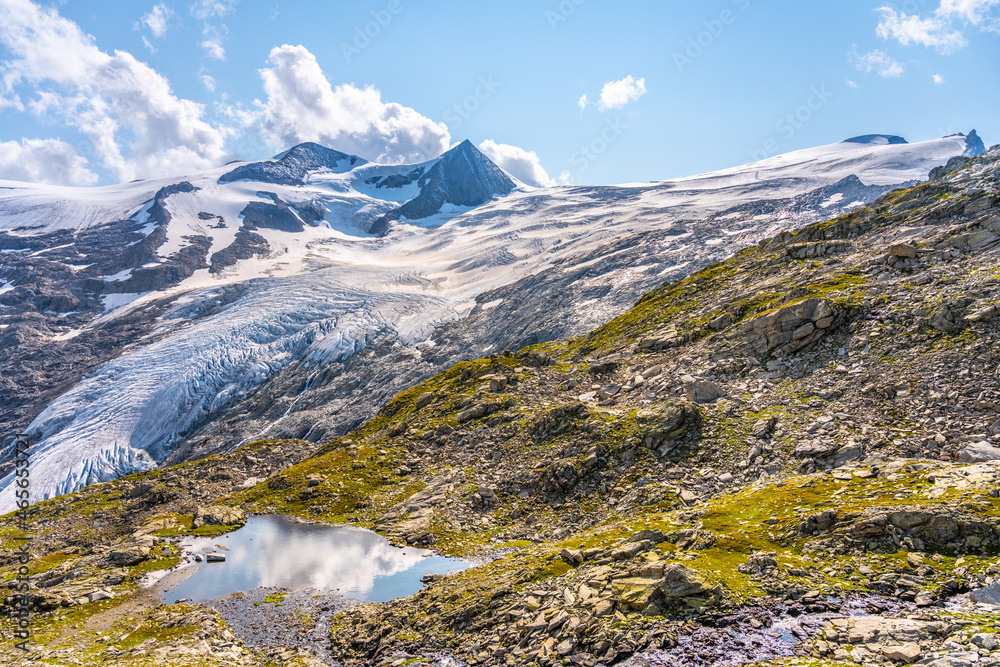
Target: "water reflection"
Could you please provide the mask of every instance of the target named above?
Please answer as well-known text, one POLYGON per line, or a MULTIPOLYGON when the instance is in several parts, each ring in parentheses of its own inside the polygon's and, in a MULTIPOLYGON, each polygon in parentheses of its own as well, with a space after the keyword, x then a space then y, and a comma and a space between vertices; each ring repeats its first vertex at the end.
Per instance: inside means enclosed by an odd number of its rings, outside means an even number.
POLYGON ((373 532, 349 527, 298 523, 283 516, 261 516, 250 518, 242 529, 228 535, 208 538, 186 538, 183 543, 192 554, 213 551, 226 555, 226 562, 205 564, 176 588, 164 595, 165 602, 171 603, 181 599, 206 600, 259 587, 308 588, 338 591, 347 598, 367 602, 384 602, 416 593, 422 586, 420 579, 427 574, 446 574, 470 567, 464 561, 436 556, 425 550, 393 547, 386 539, 373 532), (224 551, 215 545, 227 547, 224 551))

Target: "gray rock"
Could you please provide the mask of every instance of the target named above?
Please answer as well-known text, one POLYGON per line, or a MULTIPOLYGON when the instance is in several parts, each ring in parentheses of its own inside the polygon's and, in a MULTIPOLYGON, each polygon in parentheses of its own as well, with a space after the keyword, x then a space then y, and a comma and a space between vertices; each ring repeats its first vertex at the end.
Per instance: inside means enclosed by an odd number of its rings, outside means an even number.
POLYGON ((713 403, 727 395, 725 390, 716 383, 708 381, 696 381, 686 385, 685 389, 691 401, 702 404, 713 403))
POLYGON ((108 599, 112 599, 114 597, 113 593, 106 590, 98 589, 88 594, 87 599, 90 602, 94 602, 108 599))
POLYGON ((980 309, 964 318, 966 322, 975 323, 987 322, 992 320, 1000 314, 1000 308, 995 304, 980 309))
POLYGON ((665 568, 663 577, 657 585, 668 600, 702 595, 708 592, 709 590, 696 572, 678 563, 671 563, 665 568))
POLYGON ((584 561, 584 556, 582 552, 578 550, 563 549, 560 555, 563 560, 569 564, 573 565, 583 563, 584 561))
POLYGON ((882 654, 890 660, 898 662, 909 663, 918 659, 922 653, 919 645, 914 643, 908 643, 900 645, 891 645, 882 647, 882 654))
POLYGON ((959 460, 971 463, 979 463, 1000 460, 1000 449, 985 441, 982 441, 968 446, 959 453, 959 460))
POLYGON ((754 438, 763 439, 772 433, 776 425, 778 420, 773 417, 759 420, 752 426, 751 434, 754 438))
POLYGON ((692 430, 697 427, 701 420, 701 413, 695 404, 682 401, 668 401, 647 409, 640 410, 636 416, 640 434, 644 438, 650 438, 654 441, 649 444, 657 444, 661 441, 681 440, 692 430))
POLYGON ((895 244, 888 249, 887 254, 890 258, 912 259, 917 257, 917 248, 909 244, 895 244))
POLYGON ((148 559, 151 550, 148 547, 136 546, 113 551, 109 555, 108 559, 111 564, 117 566, 134 566, 148 559))
POLYGON ((936 329, 943 332, 953 331, 959 327, 955 314, 947 306, 943 305, 935 309, 930 316, 929 324, 936 329))
POLYGON ((666 538, 662 532, 658 530, 645 529, 635 533, 626 540, 626 543, 648 541, 657 544, 664 542, 666 538))
POLYGON ((824 299, 812 298, 777 310, 755 318, 739 327, 737 336, 742 339, 739 343, 750 348, 753 353, 762 355, 770 353, 776 359, 806 348, 822 338, 829 331, 833 329, 840 319, 840 315, 831 302, 824 299))
POLYGON ((1000 606, 1000 580, 983 588, 973 591, 970 595, 971 599, 977 603, 1000 606))
POLYGON ((218 505, 201 507, 196 511, 194 519, 192 523, 192 528, 196 529, 205 525, 214 525, 225 526, 240 525, 246 522, 246 514, 242 509, 218 505))

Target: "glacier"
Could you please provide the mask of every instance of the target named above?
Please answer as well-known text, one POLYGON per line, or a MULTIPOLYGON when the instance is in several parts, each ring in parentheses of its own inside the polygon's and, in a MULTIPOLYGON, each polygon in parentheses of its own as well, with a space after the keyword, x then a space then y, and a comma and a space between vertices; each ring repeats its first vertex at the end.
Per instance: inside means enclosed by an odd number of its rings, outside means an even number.
MULTIPOLYGON (((750 165, 669 181, 593 187, 529 188, 460 145, 444 167, 446 157, 420 165, 383 166, 310 145, 263 163, 247 163, 183 176, 186 184, 161 200, 167 214, 159 222, 149 220, 154 196, 181 179, 165 179, 104 188, 56 188, 6 182, 0 185, 0 231, 13 240, 99 230, 113 220, 155 249, 135 267, 117 265, 81 285, 103 284, 97 313, 50 344, 83 340, 120 318, 137 317, 153 304, 159 308, 140 336, 48 403, 30 420, 33 494, 43 499, 163 464, 204 425, 254 397, 277 378, 297 373, 308 380, 277 420, 285 420, 324 370, 390 341, 377 357, 424 361, 423 373, 449 359, 487 355, 499 345, 532 342, 529 323, 542 317, 561 322, 547 336, 581 333, 626 310, 643 292, 777 232, 847 211, 897 184, 925 179, 929 170, 968 150, 964 135, 915 144, 844 142, 779 156, 750 165), (500 336, 471 333, 445 351, 442 330, 491 319, 489 326, 510 328, 500 336), (267 227, 268 217, 246 222, 251 203, 278 208, 295 229, 267 227), (141 269, 177 265, 166 285, 143 283, 141 269), (235 245, 231 264, 210 260, 235 245), (241 233, 261 240, 246 249, 237 244, 241 233)), ((0 481, 0 513, 14 508, 10 474, 0 481)), ((282 431, 274 419, 247 429, 255 435, 282 431)), ((361 384, 343 400, 364 405, 367 389, 361 384)), ((5 294, 18 279, 0 262, 5 294)), ((242 434, 221 445, 229 449, 246 441, 242 434)))

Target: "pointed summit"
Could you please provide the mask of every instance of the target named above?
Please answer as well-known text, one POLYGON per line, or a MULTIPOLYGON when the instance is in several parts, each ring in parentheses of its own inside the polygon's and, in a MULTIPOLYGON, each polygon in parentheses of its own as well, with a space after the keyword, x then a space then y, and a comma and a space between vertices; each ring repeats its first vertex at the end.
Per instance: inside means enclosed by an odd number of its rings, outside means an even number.
POLYGON ((973 129, 966 137, 966 150, 962 155, 969 157, 974 157, 986 152, 986 147, 982 139, 980 138, 975 129, 973 129))
POLYGON ((397 209, 383 216, 372 229, 372 233, 385 234, 390 222, 402 218, 417 220, 437 214, 445 204, 468 207, 478 206, 487 203, 496 197, 510 194, 516 187, 514 181, 482 152, 469 141, 465 140, 445 153, 419 180, 420 194, 397 209))

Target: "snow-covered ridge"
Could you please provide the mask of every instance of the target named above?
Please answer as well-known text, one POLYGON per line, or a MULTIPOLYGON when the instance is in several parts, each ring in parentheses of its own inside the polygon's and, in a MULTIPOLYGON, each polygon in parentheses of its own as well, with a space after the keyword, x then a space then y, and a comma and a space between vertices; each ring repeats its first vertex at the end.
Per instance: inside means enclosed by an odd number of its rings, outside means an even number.
MULTIPOLYGON (((184 177, 184 188, 170 188, 182 179, 92 189, 52 188, 0 182, 0 241, 97 230, 113 222, 130 232, 129 243, 150 246, 137 265, 116 265, 79 288, 98 289, 105 311, 65 335, 79 342, 95 329, 157 301, 169 304, 128 352, 105 363, 45 407, 31 422, 34 493, 46 497, 157 465, 208 420, 217 418, 295 365, 313 374, 364 351, 388 333, 397 349, 417 359, 435 327, 464 318, 474 309, 504 309, 510 297, 480 297, 533 276, 558 275, 572 265, 579 271, 580 300, 535 306, 570 309, 581 332, 612 316, 656 284, 781 230, 839 214, 882 192, 869 187, 925 179, 929 170, 968 150, 964 136, 921 143, 842 143, 779 156, 751 165, 673 181, 602 187, 520 188, 498 168, 463 145, 429 164, 391 167, 375 165, 326 149, 293 150, 265 163, 279 168, 233 165, 184 177), (629 246, 633 237, 654 244, 641 264, 615 263, 614 243, 629 246), (435 212, 413 218, 398 212, 423 196, 435 212), (183 279, 153 284, 147 274, 160 270, 183 279)), ((0 481, 0 513, 13 507, 9 478, 0 481)), ((18 277, 2 273, 4 299, 18 277)), ((493 351, 485 346, 461 351, 475 357, 493 351)), ((101 259, 89 256, 72 259, 81 267, 101 259)), ((517 293, 516 299, 531 304, 532 293, 517 293)), ((14 255, 0 255, 0 271, 14 255)))

